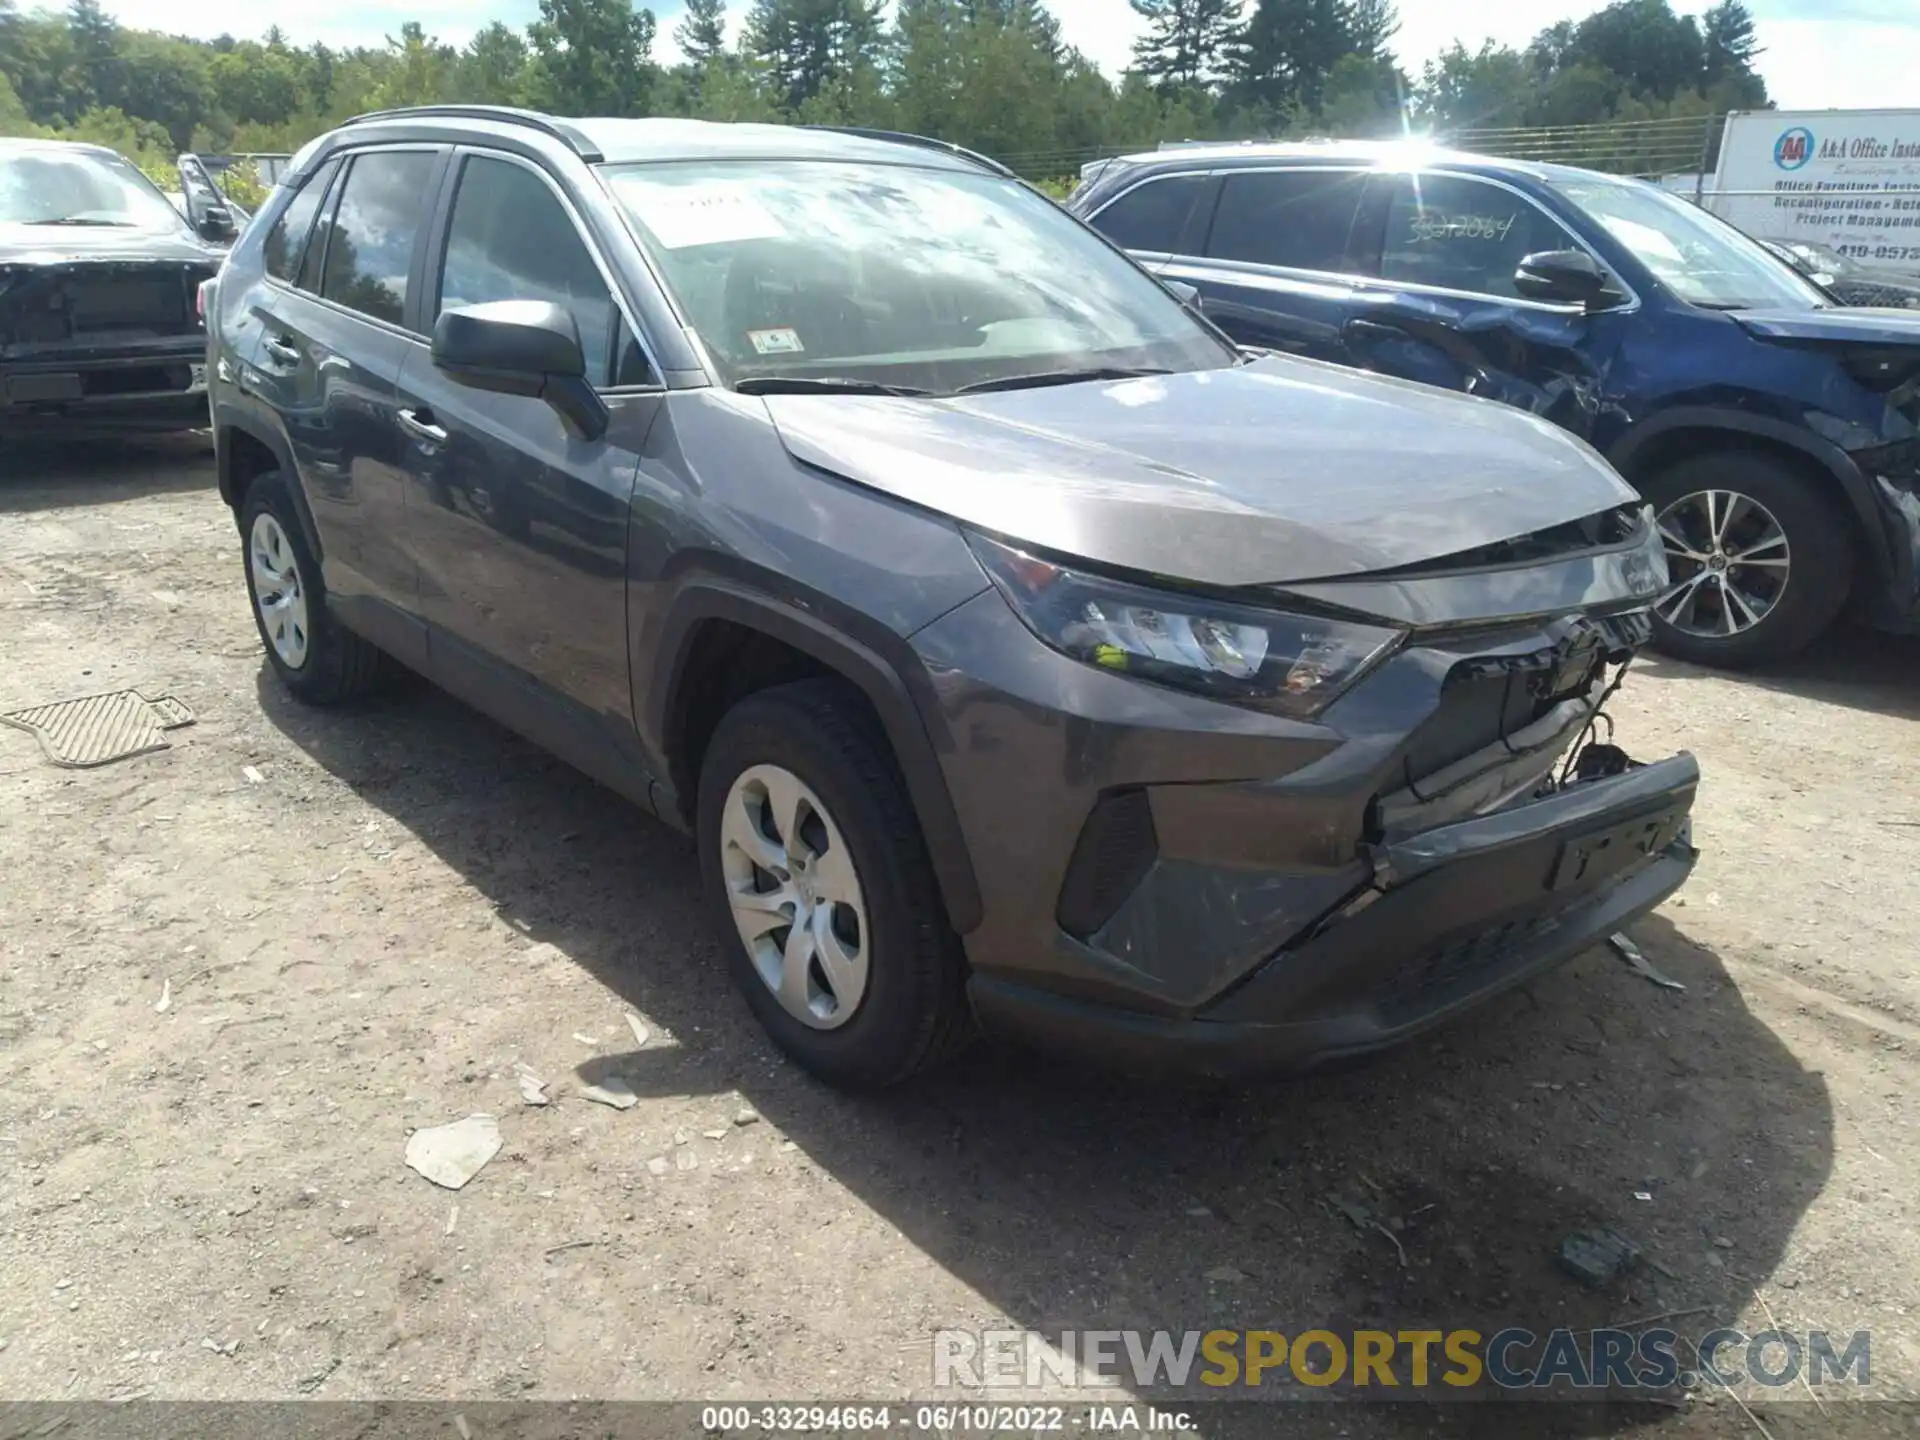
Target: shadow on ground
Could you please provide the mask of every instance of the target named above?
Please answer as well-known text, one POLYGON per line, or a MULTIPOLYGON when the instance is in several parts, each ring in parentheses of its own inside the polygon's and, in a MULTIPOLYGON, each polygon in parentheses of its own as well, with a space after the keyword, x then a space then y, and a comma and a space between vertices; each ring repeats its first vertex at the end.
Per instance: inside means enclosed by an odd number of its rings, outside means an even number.
POLYGON ((134 500, 157 494, 212 489, 216 483, 211 442, 204 433, 190 432, 185 434, 119 439, 7 439, 0 443, 0 514, 134 500))
MULTIPOLYGON (((1046 1329, 1272 1329, 1589 1327, 1678 1310, 1695 1336, 1736 1312, 1777 1269, 1792 1230, 1831 1172, 1835 1126, 1827 1090, 1746 1007, 1716 955, 1657 917, 1636 930, 1645 952, 1688 990, 1657 989, 1599 950, 1439 1035, 1346 1074, 1232 1090, 1173 1087, 1069 1069, 1039 1057, 978 1050, 929 1082, 874 1100, 835 1094, 779 1060, 728 986, 696 900, 698 879, 690 842, 424 683, 346 713, 302 710, 261 672, 260 700, 270 720, 326 769, 421 839, 535 940, 549 941, 687 1044, 621 1057, 615 1067, 641 1095, 739 1091, 853 1195, 1018 1324, 1046 1329), (1585 1289, 1557 1270, 1552 1253, 1570 1230, 1615 1225, 1643 1246, 1654 1263, 1599 1292, 1585 1289)), ((1368 1433, 1462 1433, 1479 1422, 1407 1406, 1340 1407, 1326 1434, 1361 1422, 1368 1433)), ((1553 1408, 1529 1408, 1524 1433, 1616 1433, 1672 1410, 1553 1408)), ((1272 1433, 1219 1410, 1206 1433, 1272 1433)))
MULTIPOLYGON (((1920 636, 1896 636, 1842 623, 1794 660, 1766 671, 1733 677, 1745 686, 1906 719, 1920 718, 1920 636)), ((1635 662, 1634 675, 1656 681, 1683 681, 1702 675, 1727 676, 1650 654, 1635 662)))

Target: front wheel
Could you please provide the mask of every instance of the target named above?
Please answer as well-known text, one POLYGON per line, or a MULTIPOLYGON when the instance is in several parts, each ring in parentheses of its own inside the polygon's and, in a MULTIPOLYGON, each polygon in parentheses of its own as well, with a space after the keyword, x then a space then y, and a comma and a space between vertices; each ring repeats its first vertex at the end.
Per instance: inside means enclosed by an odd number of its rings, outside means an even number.
POLYGON ((726 713, 707 748, 699 780, 697 832, 704 886, 736 986, 775 1042, 803 1067, 830 1082, 860 1089, 891 1085, 935 1064, 959 1047, 970 1032, 959 943, 948 924, 924 841, 884 737, 854 693, 835 680, 808 680, 752 694, 726 713))
POLYGON ((1656 474, 1640 488, 1656 512, 1658 529, 1668 560, 1671 586, 1654 604, 1655 649, 1688 662, 1730 669, 1750 668, 1781 661, 1801 651, 1830 626, 1844 605, 1851 586, 1853 555, 1844 521, 1813 480, 1780 460, 1762 454, 1731 452, 1693 457, 1656 474))
POLYGON ((248 589, 266 657, 279 679, 294 696, 313 705, 333 704, 363 694, 377 682, 382 656, 372 644, 342 627, 329 611, 319 565, 306 543, 285 480, 276 472, 260 476, 248 487, 239 517, 244 548, 248 589))

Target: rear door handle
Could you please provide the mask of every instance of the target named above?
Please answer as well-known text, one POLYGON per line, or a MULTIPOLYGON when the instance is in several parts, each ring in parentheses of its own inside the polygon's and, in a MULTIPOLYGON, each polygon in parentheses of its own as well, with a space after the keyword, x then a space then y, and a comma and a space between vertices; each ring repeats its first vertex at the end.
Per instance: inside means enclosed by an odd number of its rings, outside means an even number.
POLYGON ((272 360, 283 366, 292 367, 300 363, 301 353, 288 339, 269 337, 263 343, 264 352, 272 360))
POLYGON ((397 417, 402 427, 421 442, 431 445, 444 444, 448 437, 447 431, 434 422, 430 410, 423 408, 419 410, 402 409, 397 412, 397 417))

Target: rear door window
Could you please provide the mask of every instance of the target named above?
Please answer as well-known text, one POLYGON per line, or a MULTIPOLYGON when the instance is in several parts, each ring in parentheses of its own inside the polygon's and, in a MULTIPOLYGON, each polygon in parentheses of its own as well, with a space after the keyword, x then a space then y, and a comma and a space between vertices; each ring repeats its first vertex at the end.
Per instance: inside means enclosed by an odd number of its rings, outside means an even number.
POLYGON ((1125 249, 1154 252, 1170 252, 1176 250, 1195 202, 1206 186, 1207 176, 1196 174, 1171 176, 1150 180, 1132 189, 1100 211, 1091 223, 1115 243, 1125 249))
POLYGON ((1363 173, 1322 169, 1229 173, 1224 180, 1207 247, 1209 257, 1311 271, 1338 272, 1350 270, 1349 247, 1367 182, 1363 173))
POLYGON ((264 243, 265 264, 269 275, 291 283, 298 272, 314 223, 338 166, 338 160, 330 160, 312 175, 293 197, 270 229, 264 243))
POLYGON ((438 157, 427 151, 376 151, 358 155, 352 161, 331 220, 320 282, 321 296, 371 317, 397 325, 402 323, 414 251, 431 198, 427 189, 438 157))
POLYGON ((1520 298, 1513 278, 1523 258, 1540 251, 1575 248, 1573 237, 1520 193, 1470 176, 1428 173, 1396 176, 1387 209, 1379 275, 1385 280, 1504 298, 1520 298))

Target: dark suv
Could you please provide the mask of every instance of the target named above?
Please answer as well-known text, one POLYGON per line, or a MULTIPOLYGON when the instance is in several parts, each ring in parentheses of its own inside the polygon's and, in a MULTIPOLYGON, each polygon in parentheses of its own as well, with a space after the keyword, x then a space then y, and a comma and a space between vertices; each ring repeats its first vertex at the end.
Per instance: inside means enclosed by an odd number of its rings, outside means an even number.
POLYGON ((1337 362, 1503 401, 1551 419, 1595 445, 1656 508, 1674 585, 1656 606, 1656 644, 1685 659, 1733 667, 1776 661, 1811 643, 1853 597, 1860 616, 1882 628, 1912 632, 1920 614, 1920 313, 1847 311, 1761 246, 1703 210, 1647 184, 1565 167, 1447 153, 1408 145, 1304 144, 1175 149, 1110 161, 1085 179, 1069 206, 1165 278, 1197 288, 1207 314, 1239 342, 1337 362))
POLYGON ((240 525, 249 590, 270 665, 298 697, 323 704, 358 694, 397 658, 694 836, 734 978, 775 1040, 812 1070, 843 1083, 888 1083, 943 1055, 980 1020, 1129 1062, 1174 1057, 1210 1071, 1305 1064, 1390 1043, 1560 962, 1661 901, 1688 875, 1696 764, 1685 754, 1645 765, 1587 737, 1667 578, 1646 509, 1587 446, 1512 409, 1291 359, 1250 359, 1095 233, 996 167, 925 141, 817 130, 438 109, 367 116, 311 145, 234 250, 210 300, 219 484, 240 525))

